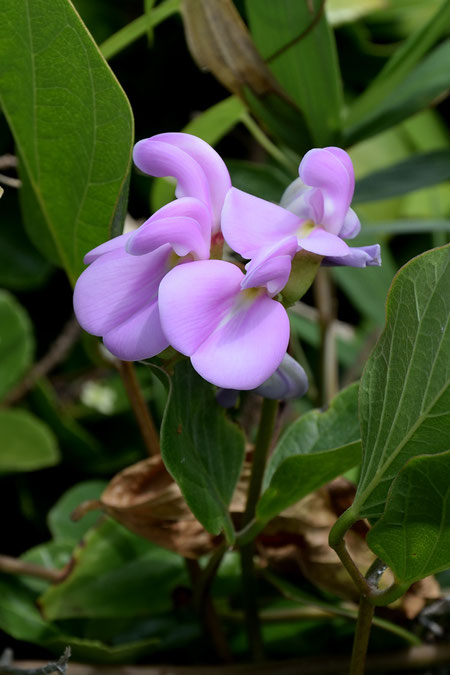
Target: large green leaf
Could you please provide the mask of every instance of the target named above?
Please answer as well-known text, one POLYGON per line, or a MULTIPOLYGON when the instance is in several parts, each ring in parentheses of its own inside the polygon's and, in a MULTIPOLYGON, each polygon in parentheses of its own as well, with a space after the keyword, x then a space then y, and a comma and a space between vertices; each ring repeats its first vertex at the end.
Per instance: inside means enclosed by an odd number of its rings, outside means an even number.
POLYGON ((322 1, 314 0, 309 3, 296 0, 246 0, 246 9, 252 36, 263 58, 267 60, 274 75, 304 114, 315 144, 324 145, 332 143, 339 134, 342 99, 340 74, 333 34, 328 24, 324 13, 320 16, 322 1))
POLYGON ((161 451, 165 465, 179 486, 192 512, 209 532, 217 534, 224 528, 230 537, 233 529, 229 519, 228 508, 241 471, 245 449, 245 437, 236 425, 227 419, 224 409, 216 402, 213 387, 197 374, 187 360, 177 365, 172 383, 172 389, 161 428, 161 451))
POLYGON ((56 440, 51 429, 32 414, 24 410, 0 410, 0 437, 2 441, 0 453, 0 472, 31 471, 54 465, 59 461, 59 453, 56 440))
POLYGON ((49 512, 48 517, 48 527, 55 541, 59 543, 67 543, 73 546, 77 545, 90 528, 99 520, 100 513, 95 511, 90 512, 77 522, 71 521, 71 515, 76 508, 83 502, 89 500, 98 499, 106 486, 108 481, 90 480, 76 485, 67 491, 58 501, 49 512))
POLYGON ((253 162, 242 160, 227 160, 227 167, 229 170, 233 186, 256 196, 278 203, 280 200, 284 191, 291 181, 291 178, 282 170, 275 166, 268 164, 260 164, 253 162))
MULTIPOLYGON (((82 268, 82 258, 87 251, 110 237, 116 217, 120 221, 123 215, 124 195, 130 165, 133 128, 131 109, 125 95, 69 0, 55 0, 51 3, 40 0, 0 0, 1 21, 0 34, 0 101, 14 136, 27 178, 35 198, 33 215, 38 205, 48 233, 42 231, 42 223, 28 217, 28 229, 33 241, 49 254, 49 240, 73 282, 82 268)), ((27 200, 21 200, 26 214, 27 200)))
POLYGON ((351 106, 346 122, 348 128, 360 124, 363 120, 372 116, 374 110, 378 109, 410 73, 430 48, 437 42, 448 26, 450 18, 450 0, 443 0, 439 8, 419 30, 414 33, 401 45, 367 89, 351 106))
POLYGON ((257 519, 267 521, 320 486, 358 464, 361 457, 361 447, 358 414, 358 384, 354 383, 334 398, 326 412, 315 410, 308 412, 290 426, 277 445, 267 467, 264 482, 265 489, 257 508, 257 519))
POLYGON ((31 365, 34 351, 34 341, 31 323, 27 313, 11 294, 5 291, 0 291, 0 400, 24 374, 31 365))
POLYGON ((160 548, 130 532, 117 522, 107 519, 98 528, 91 530, 86 534, 82 545, 74 552, 74 568, 68 577, 60 584, 50 587, 39 600, 45 617, 52 620, 73 617, 118 617, 133 616, 149 612, 155 613, 168 610, 171 606, 171 594, 175 587, 181 583, 186 583, 185 570, 182 558, 173 553, 160 548))
MULTIPOLYGON (((398 580, 403 583, 411 583, 450 567, 450 449, 442 454, 417 456, 408 462, 396 478, 390 490, 384 513, 369 533, 367 540, 370 547, 393 571, 398 580)), ((447 445, 450 446, 450 436, 447 445)))
POLYGON ((369 175, 356 182, 353 203, 368 202, 385 199, 409 193, 450 179, 450 149, 443 149, 425 153, 417 154, 405 160, 369 175))
POLYGON ((407 460, 419 454, 443 452, 448 449, 450 434, 450 245, 427 252, 415 258, 401 269, 394 281, 388 297, 386 313, 386 327, 366 365, 360 385, 360 412, 363 448, 363 463, 353 511, 361 516, 377 517, 382 514, 390 485, 407 460))
POLYGON ((437 47, 395 88, 390 95, 382 99, 380 105, 373 108, 368 116, 358 123, 348 127, 345 131, 345 140, 347 144, 353 144, 360 140, 381 132, 397 124, 431 105, 437 99, 447 92, 450 86, 450 70, 448 66, 450 58, 450 39, 448 39, 437 47))

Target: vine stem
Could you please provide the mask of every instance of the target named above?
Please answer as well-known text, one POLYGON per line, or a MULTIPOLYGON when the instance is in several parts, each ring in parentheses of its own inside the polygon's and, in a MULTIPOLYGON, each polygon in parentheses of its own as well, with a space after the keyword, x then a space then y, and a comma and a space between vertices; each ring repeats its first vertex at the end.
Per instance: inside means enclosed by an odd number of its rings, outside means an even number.
MULTIPOLYGON (((278 407, 278 400, 263 399, 260 422, 256 440, 246 506, 243 516, 241 525, 244 529, 254 518, 257 504, 261 490, 264 472, 273 434, 278 407)), ((250 648, 254 661, 261 661, 264 657, 264 653, 260 620, 258 611, 257 586, 254 565, 254 540, 240 548, 245 619, 247 634, 250 648)))
POLYGON ((366 595, 361 595, 360 599, 357 624, 355 634, 349 675, 364 675, 365 664, 368 644, 369 640, 374 612, 374 606, 366 595))
POLYGON ((142 393, 133 363, 128 361, 118 361, 117 366, 129 399, 143 439, 149 455, 158 455, 160 451, 159 436, 152 418, 150 415, 147 404, 142 393))

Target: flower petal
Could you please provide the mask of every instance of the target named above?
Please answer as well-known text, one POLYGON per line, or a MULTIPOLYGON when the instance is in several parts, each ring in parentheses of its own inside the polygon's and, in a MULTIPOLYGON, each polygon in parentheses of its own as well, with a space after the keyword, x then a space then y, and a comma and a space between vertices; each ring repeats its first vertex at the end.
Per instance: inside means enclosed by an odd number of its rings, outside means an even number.
POLYGON ((250 301, 242 304, 240 309, 218 327, 199 347, 191 357, 192 365, 203 378, 220 387, 244 390, 254 389, 260 385, 274 372, 283 359, 289 340, 289 319, 283 306, 278 302, 269 298, 264 292, 250 301))
POLYGON ((361 229, 361 225, 358 216, 352 208, 349 209, 345 217, 343 225, 340 232, 339 231, 339 236, 344 239, 351 239, 357 236, 361 229))
POLYGON ((347 244, 338 236, 327 231, 320 227, 316 227, 307 237, 298 239, 298 243, 301 248, 314 253, 325 256, 331 255, 338 256, 345 256, 348 252, 350 250, 347 244))
POLYGON ((157 295, 159 284, 167 270, 168 258, 171 250, 169 244, 151 253, 139 257, 131 256, 122 248, 106 253, 92 263, 80 276, 74 289, 74 305, 75 313, 80 324, 86 331, 94 335, 102 336, 129 319, 136 313, 152 304, 157 295))
POLYGON ((350 202, 353 197, 353 194, 355 185, 354 170, 352 161, 348 153, 341 148, 334 146, 329 146, 324 148, 326 150, 331 153, 343 164, 347 171, 350 181, 350 187, 351 191, 350 202))
POLYGON ((159 315, 158 303, 156 298, 152 303, 135 313, 122 323, 106 333, 103 339, 105 345, 109 351, 122 360, 133 361, 152 357, 158 354, 170 345, 162 330, 159 315))
POLYGON ((298 178, 290 184, 283 195, 280 204, 300 218, 304 220, 309 220, 318 225, 322 223, 324 212, 324 202, 322 193, 319 189, 306 186, 300 178, 298 178))
POLYGON ((167 142, 157 141, 152 137, 138 142, 135 146, 133 152, 133 159, 136 166, 144 172, 152 176, 161 177, 174 176, 177 180, 176 197, 195 197, 211 208, 210 192, 208 182, 204 172, 198 162, 183 150, 167 142))
POLYGON ((227 194, 222 213, 222 231, 225 239, 232 249, 245 258, 251 258, 262 248, 270 247, 295 232, 301 225, 299 218, 282 207, 234 188, 231 188, 227 194))
POLYGON ((154 221, 149 220, 139 227, 128 241, 126 249, 128 253, 139 256, 155 250, 165 244, 169 244, 177 255, 182 257, 192 252, 199 258, 209 258, 209 247, 206 247, 198 222, 192 218, 182 217, 173 217, 171 218, 160 218, 154 221))
POLYGON ((207 143, 198 137, 191 134, 181 133, 165 133, 152 137, 156 140, 169 143, 181 149, 193 158, 200 166, 203 170, 209 185, 211 204, 216 227, 214 228, 217 232, 221 212, 226 194, 231 187, 231 180, 226 166, 219 154, 207 143))
POLYGON ((330 256, 325 258, 322 262, 322 266, 348 266, 355 267, 380 266, 381 264, 380 246, 377 244, 374 245, 357 247, 349 247, 349 253, 343 257, 337 256, 330 256))
POLYGON ((335 152, 328 149, 313 149, 306 153, 299 167, 299 174, 304 184, 321 189, 324 201, 324 214, 320 224, 333 234, 339 234, 352 199, 354 181, 353 172, 350 176, 347 168, 348 162, 342 163, 342 157, 337 157, 335 152))
POLYGON ((210 260, 192 262, 177 266, 166 275, 159 287, 159 304, 162 327, 172 346, 183 354, 190 356, 214 330, 229 310, 240 291, 240 284, 244 276, 237 266, 224 261, 210 260))
POLYGON ((83 261, 86 265, 92 263, 92 262, 106 253, 116 249, 125 249, 125 246, 128 240, 133 233, 129 232, 113 238, 107 241, 88 252, 84 257, 83 261))
POLYGON ((209 246, 211 235, 211 215, 207 206, 201 201, 195 198, 187 197, 182 197, 172 201, 162 207, 149 218, 147 222, 152 222, 164 218, 184 217, 191 218, 197 221, 199 225, 206 244, 209 246))
POLYGON ((279 243, 268 249, 263 249, 245 266, 246 274, 241 284, 242 289, 265 286, 270 296, 274 296, 282 290, 288 281, 291 270, 291 262, 298 248, 296 236, 292 236, 284 239, 279 243))

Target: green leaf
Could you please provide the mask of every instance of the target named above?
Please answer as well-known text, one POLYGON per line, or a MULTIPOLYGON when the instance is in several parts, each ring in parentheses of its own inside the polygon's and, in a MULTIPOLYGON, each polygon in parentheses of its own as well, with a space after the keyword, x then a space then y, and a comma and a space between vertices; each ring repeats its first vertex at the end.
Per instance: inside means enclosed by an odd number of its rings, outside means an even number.
POLYGON ((16 410, 0 410, 0 436, 2 440, 2 445, 0 453, 0 473, 10 472, 31 471, 54 465, 58 462, 60 458, 56 440, 51 429, 44 424, 36 417, 27 411, 15 409, 16 410))
POLYGON ((303 112, 315 145, 326 145, 335 141, 340 129, 340 116, 342 105, 341 81, 336 49, 333 34, 327 22, 325 14, 321 12, 321 0, 314 0, 310 3, 293 0, 279 0, 275 3, 271 0, 246 0, 245 5, 252 35, 258 49, 285 90, 303 112))
POLYGON ((398 581, 409 584, 450 567, 450 489, 449 485, 450 465, 450 449, 446 452, 435 455, 422 455, 408 461, 393 483, 389 493, 384 513, 368 534, 367 541, 370 547, 393 571, 398 581))
POLYGON ((89 531, 85 536, 83 543, 74 553, 74 569, 64 581, 57 585, 50 587, 39 600, 44 616, 51 620, 74 617, 125 617, 148 613, 155 613, 169 610, 171 606, 171 594, 177 585, 187 582, 183 559, 179 556, 156 546, 132 533, 113 520, 107 519, 97 528, 89 531))
POLYGON ((356 182, 353 203, 368 202, 396 197, 425 187, 434 185, 450 179, 450 149, 444 149, 431 152, 418 154, 398 163, 371 174, 356 182))
POLYGON ((346 126, 353 127, 361 124, 362 120, 372 117, 373 111, 383 106, 385 102, 395 90, 401 84, 431 47, 435 44, 447 28, 450 17, 450 0, 444 0, 437 12, 432 15, 428 22, 406 40, 397 50, 368 88, 355 102, 350 109, 346 122, 346 126))
MULTIPOLYGON (((246 109, 242 101, 235 96, 231 96, 216 104, 203 112, 196 117, 184 127, 183 132, 192 134, 198 136, 214 147, 241 119, 246 109)), ((152 211, 156 211, 174 198, 175 190, 175 182, 170 179, 159 178, 153 181, 150 198, 152 211)))
POLYGON ((16 384, 29 368, 33 359, 34 341, 31 322, 24 308, 7 291, 0 291, 0 374, 0 400, 16 384))
POLYGON ((358 401, 358 384, 355 383, 336 396, 327 411, 314 410, 306 413, 289 427, 274 450, 266 470, 264 481, 265 490, 257 507, 257 519, 265 521, 270 520, 282 511, 322 485, 359 463, 361 455, 361 447, 357 405, 358 401))
POLYGON ((448 449, 450 434, 450 332, 449 328, 450 310, 450 245, 427 252, 415 258, 403 267, 395 278, 388 296, 386 312, 386 327, 366 365, 360 385, 360 413, 363 448, 363 460, 360 481, 352 509, 362 517, 378 517, 382 515, 389 487, 407 460, 422 453, 439 453, 448 449))
POLYGON ((0 575, 0 628, 14 638, 40 644, 58 635, 58 629, 43 618, 38 608, 34 602, 34 594, 22 581, 10 575, 0 575))
MULTIPOLYGON (((82 259, 85 253, 111 236, 115 212, 125 188, 130 165, 133 128, 131 109, 125 95, 69 0, 56 0, 50 4, 42 1, 19 0, 13 3, 0 0, 2 18, 0 38, 0 101, 14 137, 37 204, 45 221, 45 228, 28 218, 29 234, 39 248, 44 237, 43 253, 48 253, 49 240, 73 283, 82 268, 82 259)), ((26 213, 27 205, 21 200, 26 213)))
POLYGON ((62 543, 69 543, 74 546, 77 545, 89 529, 98 521, 100 516, 99 512, 90 512, 77 522, 71 521, 71 514, 83 501, 98 499, 106 486, 108 481, 100 481, 87 481, 77 484, 66 492, 51 509, 48 515, 48 526, 55 541, 62 543))
POLYGON ((411 72, 407 78, 396 87, 388 97, 382 99, 380 105, 373 108, 368 116, 358 123, 348 127, 345 131, 346 144, 354 144, 360 140, 381 132, 397 124, 431 105, 450 88, 450 70, 448 66, 450 58, 450 39, 448 39, 437 47, 411 72))
POLYGON ((245 450, 245 437, 236 425, 227 419, 225 412, 216 402, 213 387, 197 374, 187 360, 177 364, 172 382, 172 389, 161 427, 161 451, 165 465, 179 486, 191 510, 196 517, 209 532, 217 535, 223 528, 231 537, 232 529, 228 508, 241 471, 245 450))

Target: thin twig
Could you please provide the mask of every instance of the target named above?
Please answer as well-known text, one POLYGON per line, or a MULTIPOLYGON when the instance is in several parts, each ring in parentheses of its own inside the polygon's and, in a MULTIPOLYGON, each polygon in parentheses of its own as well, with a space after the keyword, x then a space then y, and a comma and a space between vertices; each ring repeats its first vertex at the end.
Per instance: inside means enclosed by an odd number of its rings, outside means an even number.
POLYGON ((22 185, 22 183, 20 179, 8 176, 4 174, 0 173, 0 183, 16 189, 20 188, 22 185))
POLYGON ((0 571, 5 573, 30 576, 43 579, 52 583, 59 583, 65 578, 72 568, 72 564, 70 563, 61 569, 53 569, 8 556, 0 555, 0 571))
POLYGON ((3 170, 12 168, 16 168, 18 164, 17 157, 11 154, 5 154, 1 156, 0 157, 0 170, 3 170))
POLYGON ((9 394, 2 403, 5 405, 12 405, 16 403, 26 395, 33 387, 37 380, 46 375, 64 360, 80 335, 80 327, 74 315, 64 326, 62 332, 50 347, 49 350, 41 360, 36 363, 24 378, 9 394))
POLYGON ((231 663, 233 659, 220 619, 216 611, 212 598, 208 592, 199 593, 196 588, 202 576, 202 570, 197 560, 185 558, 185 562, 190 577, 193 590, 194 602, 205 632, 210 639, 218 657, 223 663, 231 663))
MULTIPOLYGON (((348 675, 349 659, 335 654, 331 654, 318 657, 309 657, 286 661, 271 661, 266 663, 204 666, 172 666, 168 665, 152 666, 136 666, 130 665, 116 666, 112 665, 102 666, 70 663, 70 675, 274 675, 300 675, 348 675)), ((366 672, 393 671, 408 672, 420 670, 439 665, 447 665, 450 659, 450 645, 446 644, 422 645, 421 646, 369 655, 366 664, 366 672)), ((44 664, 33 662, 23 662, 19 664, 24 668, 40 667, 44 664)))
POLYGON ((137 378, 133 363, 128 361, 117 361, 117 366, 123 382, 134 413, 140 429, 142 437, 150 456, 160 454, 159 436, 145 400, 137 378))
POLYGON ((10 649, 5 650, 0 660, 0 675, 47 675, 53 673, 58 673, 62 674, 66 673, 68 662, 71 655, 71 651, 70 647, 66 647, 64 652, 57 662, 52 662, 45 665, 30 668, 22 667, 15 667, 11 665, 13 655, 10 649))

